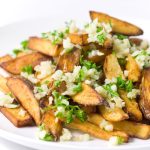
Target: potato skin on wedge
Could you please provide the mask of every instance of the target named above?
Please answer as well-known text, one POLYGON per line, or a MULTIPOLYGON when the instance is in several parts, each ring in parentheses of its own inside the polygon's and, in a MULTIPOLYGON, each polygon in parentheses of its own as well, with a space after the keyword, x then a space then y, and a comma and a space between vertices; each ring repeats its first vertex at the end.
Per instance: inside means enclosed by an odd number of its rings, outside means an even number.
POLYGON ((98 18, 99 22, 111 23, 112 25, 112 31, 113 33, 117 33, 130 36, 142 35, 143 34, 143 30, 136 26, 132 24, 122 20, 115 18, 104 13, 92 11, 88 12, 90 13, 90 16, 93 21, 94 19, 98 18))
POLYGON ((108 140, 113 136, 119 136, 123 138, 124 140, 124 142, 128 142, 128 135, 124 132, 116 131, 112 132, 108 132, 93 124, 87 121, 85 122, 80 122, 80 121, 76 119, 75 121, 69 124, 66 124, 66 128, 67 126, 68 128, 78 130, 89 134, 97 138, 104 140, 108 140))
POLYGON ((126 65, 126 69, 128 72, 128 79, 133 81, 134 82, 138 82, 140 79, 141 75, 141 71, 135 59, 130 55, 129 54, 127 58, 128 60, 126 65))
POLYGON ((145 118, 149 120, 150 120, 150 68, 148 68, 143 71, 143 75, 141 85, 141 92, 139 104, 141 109, 143 113, 145 118))
POLYGON ((79 49, 74 48, 74 50, 68 53, 61 55, 60 55, 57 66, 58 69, 63 70, 63 72, 69 72, 73 71, 74 67, 74 66, 79 65, 80 58, 81 54, 81 50, 79 49))
POLYGON ((44 39, 37 37, 30 37, 29 39, 28 48, 32 50, 34 50, 40 52, 49 56, 53 56, 54 57, 59 56, 60 53, 62 49, 62 46, 60 45, 53 45, 50 40, 46 39, 44 39))
POLYGON ((2 63, 0 65, 2 68, 10 73, 17 75, 21 73, 23 67, 30 65, 33 67, 34 67, 39 64, 40 64, 41 61, 45 61, 50 59, 50 58, 40 53, 36 52, 35 53, 27 54, 27 55, 16 58, 2 63))
POLYGON ((54 112, 50 111, 48 111, 43 114, 41 123, 45 125, 44 126, 47 132, 51 134, 55 137, 55 141, 56 139, 57 141, 62 133, 62 122, 58 119, 57 123, 56 121, 56 117, 54 116, 54 112))
POLYGON ((136 46, 140 46, 142 42, 142 39, 138 38, 129 38, 129 40, 131 44, 135 44, 136 46))
POLYGON ((103 97, 99 96, 101 95, 99 94, 92 88, 88 85, 84 83, 82 83, 82 91, 73 96, 72 97, 73 101, 79 104, 85 105, 89 106, 88 105, 92 106, 99 105, 108 105, 106 101, 105 101, 103 97))
POLYGON ((23 78, 19 77, 11 77, 9 78, 8 79, 7 84, 11 92, 15 95, 17 99, 21 104, 28 112, 33 118, 37 125, 40 125, 41 119, 40 107, 38 102, 35 98, 32 90, 33 90, 31 83, 27 80, 23 78))
POLYGON ((106 78, 109 79, 115 78, 120 76, 124 79, 123 71, 122 71, 116 56, 113 54, 109 54, 111 55, 107 55, 105 59, 103 68, 106 78))
POLYGON ((124 90, 119 90, 120 97, 124 100, 125 104, 125 110, 129 115, 131 120, 137 121, 141 121, 142 119, 142 114, 139 108, 138 104, 135 99, 129 99, 127 96, 127 92, 123 91, 124 90))

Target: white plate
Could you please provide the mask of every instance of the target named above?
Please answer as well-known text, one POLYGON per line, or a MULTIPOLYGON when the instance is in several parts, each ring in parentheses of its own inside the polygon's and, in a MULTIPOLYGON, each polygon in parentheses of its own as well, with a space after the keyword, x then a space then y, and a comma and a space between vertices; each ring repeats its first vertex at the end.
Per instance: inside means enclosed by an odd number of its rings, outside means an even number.
MULTIPOLYGON (((150 140, 144 140, 134 139, 127 144, 122 145, 117 147, 110 147, 106 141, 98 140, 94 140, 86 142, 65 142, 61 143, 47 142, 41 141, 35 138, 36 127, 17 128, 12 125, 1 113, 0 115, 0 137, 14 142, 32 148, 40 149, 44 150, 55 149, 75 150, 73 149, 84 150, 96 150, 101 149, 105 150, 112 149, 136 149, 136 150, 145 148, 145 150, 146 150, 150 149, 150 140)), ((20 42, 21 41, 28 38, 30 36, 38 35, 42 32, 44 32, 62 25, 64 20, 66 20, 66 18, 60 18, 56 20, 55 18, 42 18, 44 19, 39 19, 24 21, 8 25, 4 27, 0 28, 0 55, 4 54, 5 53, 11 52, 11 50, 18 47, 20 42)), ((144 37, 145 38, 147 38, 150 31, 149 26, 150 28, 150 22, 141 20, 142 21, 133 21, 131 22, 135 23, 143 28, 145 32, 144 37)), ((84 17, 83 17, 81 18, 80 18, 79 22, 83 21, 84 17)))

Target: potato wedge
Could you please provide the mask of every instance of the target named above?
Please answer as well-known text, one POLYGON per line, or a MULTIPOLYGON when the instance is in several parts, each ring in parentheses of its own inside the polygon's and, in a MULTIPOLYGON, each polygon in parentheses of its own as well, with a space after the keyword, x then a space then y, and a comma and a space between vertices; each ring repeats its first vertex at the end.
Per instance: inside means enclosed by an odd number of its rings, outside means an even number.
MULTIPOLYGON (((138 123, 130 121, 122 121, 120 122, 109 122, 113 125, 114 129, 115 130, 122 131, 133 137, 136 137, 142 139, 148 139, 150 136, 150 126, 145 124, 138 123)), ((102 122, 103 118, 100 114, 90 114, 88 117, 89 122, 94 123, 92 124, 98 125, 102 122)))
POLYGON ((128 114, 125 113, 121 108, 117 108, 117 107, 113 109, 112 108, 108 108, 104 106, 99 106, 99 110, 101 114, 106 120, 116 122, 124 120, 129 118, 128 114))
POLYGON ((10 77, 9 79, 8 77, 7 85, 12 93, 16 96, 17 99, 21 104, 28 112, 33 118, 35 121, 37 125, 39 125, 41 121, 41 116, 39 104, 37 100, 35 98, 32 89, 33 91, 33 88, 30 82, 27 80, 23 78, 19 77, 10 77))
POLYGON ((86 33, 70 33, 69 36, 70 39, 73 44, 77 44, 82 45, 88 44, 87 38, 88 40, 88 34, 86 33))
POLYGON ((62 133, 62 123, 59 119, 56 123, 56 117, 55 117, 53 112, 52 111, 48 111, 44 113, 42 119, 41 123, 45 125, 44 126, 47 132, 48 130, 48 133, 50 133, 55 137, 55 141, 56 139, 57 141, 62 133))
POLYGON ((96 106, 88 106, 80 105, 80 108, 85 111, 86 114, 95 113, 96 111, 96 106))
POLYGON ((135 44, 136 46, 140 46, 142 42, 142 39, 138 38, 129 38, 129 40, 131 44, 135 44))
POLYGON ((98 18, 99 22, 111 23, 112 25, 112 31, 113 33, 117 33, 130 36, 142 35, 143 34, 143 30, 136 26, 132 24, 127 22, 113 17, 106 14, 100 12, 90 11, 90 16, 93 21, 94 19, 98 18))
POLYGON ((53 45, 50 40, 44 39, 37 37, 30 37, 29 41, 28 46, 29 49, 37 51, 47 55, 52 56, 54 57, 59 56, 60 53, 62 49, 62 46, 60 45, 53 45))
POLYGON ((3 55, 5 56, 0 57, 0 63, 8 61, 13 59, 11 55, 7 54, 8 55, 3 55))
POLYGON ((10 91, 7 85, 7 79, 4 77, 0 75, 0 90, 4 93, 9 93, 10 91))
POLYGON ((125 110, 128 114, 131 120, 137 121, 141 121, 142 119, 142 114, 139 108, 138 104, 135 99, 130 100, 127 96, 127 92, 123 91, 124 90, 119 90, 120 97, 124 100, 125 104, 125 110))
POLYGON ((86 59, 96 63, 97 63, 101 62, 99 63, 103 64, 106 57, 108 55, 113 52, 112 51, 111 49, 107 49, 102 47, 103 48, 99 48, 97 49, 105 55, 100 56, 96 55, 97 56, 87 57, 86 59))
POLYGON ((107 105, 107 102, 99 95, 101 94, 99 94, 93 89, 88 85, 87 85, 84 83, 82 83, 82 91, 73 96, 72 97, 73 101, 79 104, 86 105, 86 106, 88 105, 92 106, 99 105, 103 105, 103 104, 107 105))
POLYGON ((121 76, 124 80, 124 76, 123 71, 122 71, 116 56, 113 54, 109 54, 111 55, 106 56, 104 63, 103 69, 105 74, 106 78, 109 79, 115 78, 121 76))
POLYGON ((141 109, 143 113, 145 118, 149 120, 150 120, 150 68, 148 68, 143 71, 143 75, 141 85, 141 92, 139 104, 141 109))
POLYGON ((123 138, 125 143, 126 142, 128 141, 128 135, 126 133, 118 131, 112 132, 108 132, 103 130, 99 127, 93 124, 88 122, 89 121, 83 122, 78 121, 80 120, 75 120, 75 121, 69 124, 66 124, 66 128, 67 126, 68 128, 78 130, 89 134, 97 138, 105 140, 109 140, 112 136, 119 136, 123 138))
POLYGON ((81 50, 79 49, 74 48, 74 50, 69 53, 64 54, 60 56, 58 61, 57 68, 61 70, 63 70, 63 72, 72 72, 74 68, 74 66, 79 65, 80 58, 81 54, 81 50))
POLYGON ((0 108, 0 112, 11 122, 14 126, 19 127, 29 126, 34 124, 31 116, 30 116, 27 112, 24 116, 20 115, 20 111, 23 109, 20 105, 20 107, 12 109, 10 108, 6 108, 2 107, 0 108))
POLYGON ((27 66, 28 65, 32 65, 30 66, 34 67, 40 63, 41 61, 45 61, 50 59, 52 59, 42 54, 35 52, 37 53, 32 53, 27 55, 16 58, 6 62, 1 63, 0 66, 5 70, 13 74, 17 75, 21 73, 23 67, 27 66))
POLYGON ((130 121, 122 121, 120 122, 113 122, 114 128, 117 130, 123 131, 130 135, 131 136, 136 137, 142 139, 149 139, 150 137, 150 126, 145 124, 138 123, 130 121))
POLYGON ((128 62, 127 60, 126 67, 127 72, 128 70, 128 79, 133 81, 134 82, 138 82, 139 81, 141 76, 141 72, 139 67, 135 59, 129 54, 127 58, 128 62))
MULTIPOLYGON (((21 127, 29 125, 32 125, 33 123, 32 117, 26 112, 24 116, 22 116, 18 113, 24 108, 21 106, 17 107, 19 108, 12 108, 14 109, 8 108, 0 107, 0 113, 1 111, 3 115, 11 122, 17 127, 21 127)), ((0 90, 5 93, 10 93, 10 91, 7 86, 6 83, 7 83, 7 79, 0 75, 0 90)))

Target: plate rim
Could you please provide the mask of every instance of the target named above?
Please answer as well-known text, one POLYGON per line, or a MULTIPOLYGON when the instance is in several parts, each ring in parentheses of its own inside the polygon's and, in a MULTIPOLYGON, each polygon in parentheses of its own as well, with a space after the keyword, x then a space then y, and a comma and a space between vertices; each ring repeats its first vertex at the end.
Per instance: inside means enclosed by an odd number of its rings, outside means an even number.
MULTIPOLYGON (((29 146, 22 143, 24 142, 33 143, 34 145, 49 146, 50 148, 52 147, 59 148, 76 149, 82 149, 91 150, 91 146, 81 145, 79 146, 75 144, 71 145, 67 145, 68 142, 47 142, 34 139, 26 137, 22 135, 17 134, 7 131, 3 129, 0 129, 0 137, 9 141, 11 141, 15 143, 23 145, 32 148, 36 148, 33 146, 29 146), (19 140, 16 140, 17 139, 19 140)), ((137 145, 128 145, 124 146, 124 145, 113 147, 112 146, 108 147, 104 147, 103 150, 117 149, 122 150, 127 149, 131 149, 146 148, 150 148, 150 143, 145 143, 147 144, 137 145)), ((33 21, 34 20, 46 19, 49 17, 36 17, 38 18, 22 19, 24 20, 15 21, 5 25, 1 26, 0 25, 0 30, 2 30, 4 28, 8 28, 13 25, 19 24, 25 22, 27 22, 31 20, 33 21)), ((97 147, 92 147, 93 150, 97 150, 101 147, 95 146, 97 147)), ((148 22, 150 25, 150 21, 149 20, 145 20, 145 24, 146 23, 148 22)), ((76 142, 71 142, 71 141, 68 143, 78 143, 76 142)), ((141 20, 143 20, 144 19, 139 19, 137 22, 141 20)), ((148 140, 150 140, 149 138, 148 140)), ((87 142, 89 142, 88 140, 87 142)), ((133 21, 134 23, 134 20, 133 21)))

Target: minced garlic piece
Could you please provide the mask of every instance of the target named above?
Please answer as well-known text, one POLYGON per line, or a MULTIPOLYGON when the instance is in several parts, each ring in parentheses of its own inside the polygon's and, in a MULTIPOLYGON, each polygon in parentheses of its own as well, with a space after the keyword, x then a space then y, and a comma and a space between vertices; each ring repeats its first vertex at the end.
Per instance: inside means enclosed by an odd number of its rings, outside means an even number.
POLYGON ((104 119, 100 122, 100 125, 99 125, 101 129, 103 129, 107 131, 113 131, 113 125, 104 119))
POLYGON ((52 61, 42 61, 40 64, 40 65, 35 66, 34 70, 36 71, 37 77, 38 79, 42 79, 48 76, 49 75, 51 75, 55 70, 56 67, 53 63, 52 65, 52 61))
POLYGON ((22 108, 21 108, 18 114, 22 117, 26 117, 25 116, 27 112, 22 108))
POLYGON ((63 127, 62 135, 60 137, 60 141, 70 141, 72 138, 72 134, 68 129, 64 128, 63 127))

